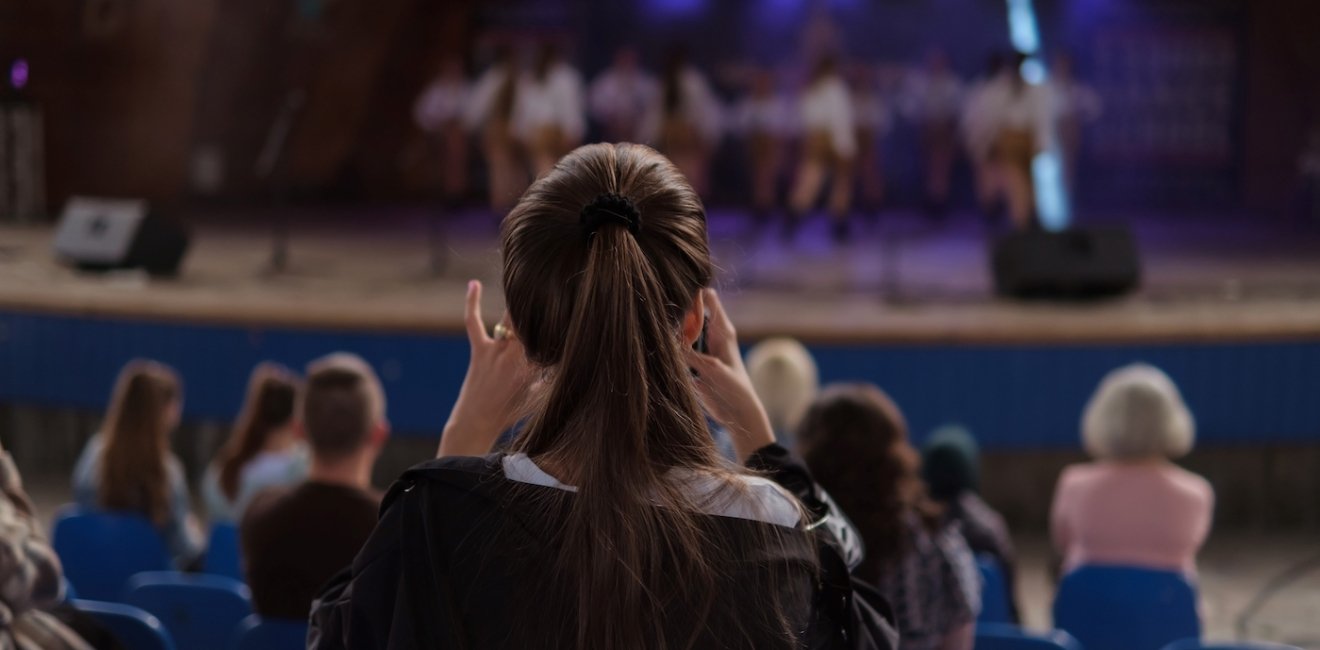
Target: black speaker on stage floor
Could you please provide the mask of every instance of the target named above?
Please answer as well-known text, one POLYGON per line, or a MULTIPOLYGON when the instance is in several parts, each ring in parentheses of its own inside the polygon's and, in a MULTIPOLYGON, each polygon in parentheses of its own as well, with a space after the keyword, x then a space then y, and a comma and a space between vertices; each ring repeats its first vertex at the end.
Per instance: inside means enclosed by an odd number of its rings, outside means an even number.
POLYGON ((992 264, 996 290, 1001 294, 1026 298, 1054 298, 1077 299, 1113 296, 1135 289, 1140 283, 1140 264, 1134 239, 1129 229, 1122 227, 1081 228, 1055 232, 1035 231, 1015 232, 999 239, 994 246, 992 264))
POLYGON ((73 197, 66 204, 56 231, 54 245, 57 255, 84 270, 101 271, 116 269, 143 269, 153 275, 176 275, 189 243, 188 233, 180 224, 153 212, 145 200, 73 197))

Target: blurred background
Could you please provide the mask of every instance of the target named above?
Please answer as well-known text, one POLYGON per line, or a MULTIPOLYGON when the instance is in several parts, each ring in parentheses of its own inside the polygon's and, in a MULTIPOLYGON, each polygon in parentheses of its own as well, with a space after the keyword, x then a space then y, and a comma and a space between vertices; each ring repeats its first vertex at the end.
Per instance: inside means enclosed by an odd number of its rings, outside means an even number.
POLYGON ((862 379, 882 385, 905 410, 916 443, 941 424, 958 423, 973 431, 984 453, 983 493, 1007 518, 1023 554, 1019 590, 1028 627, 1048 628, 1053 582, 1047 527, 1051 492, 1062 466, 1084 458, 1078 426, 1085 401, 1106 371, 1132 361, 1147 361, 1170 373, 1197 420, 1197 447, 1184 462, 1217 489, 1215 528, 1201 562, 1203 617, 1211 638, 1252 637, 1320 648, 1320 575, 1303 573, 1320 548, 1320 3, 1304 0, 292 0, 0 0, 0 433, 46 515, 68 499, 68 474, 83 443, 96 429, 118 368, 134 357, 156 358, 178 369, 187 388, 183 425, 173 443, 196 482, 238 411, 248 370, 266 358, 297 367, 333 349, 355 350, 374 364, 385 382, 395 435, 377 472, 378 486, 432 453, 467 364, 461 298, 469 277, 486 281, 488 313, 500 314, 498 220, 539 169, 537 158, 580 142, 627 139, 655 144, 681 164, 705 195, 721 288, 745 342, 790 335, 807 344, 825 381, 862 379), (994 57, 1043 95, 1029 185, 1030 221, 1014 222, 1011 189, 988 201, 978 188, 994 173, 974 142, 977 91, 995 80, 994 57), (798 205, 790 197, 813 155, 797 112, 828 58, 849 89, 856 137, 846 205, 798 205), (555 144, 491 136, 492 114, 564 110, 551 89, 539 99, 500 97, 492 70, 545 79, 547 69, 565 70, 576 99, 555 144), (664 107, 669 87, 685 91, 698 146, 677 145, 664 107), (639 82, 634 106, 597 82, 611 74, 639 82), (473 107, 487 76, 490 103, 473 107))

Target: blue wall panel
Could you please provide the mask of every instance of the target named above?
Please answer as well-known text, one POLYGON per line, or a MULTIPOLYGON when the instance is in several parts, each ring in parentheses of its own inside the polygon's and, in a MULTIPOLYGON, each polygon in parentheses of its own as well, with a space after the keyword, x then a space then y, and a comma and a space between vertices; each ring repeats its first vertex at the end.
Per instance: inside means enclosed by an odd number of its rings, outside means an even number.
MULTIPOLYGON (((824 381, 867 380, 885 387, 903 408, 917 437, 943 422, 958 421, 972 428, 987 448, 1076 448, 1081 410, 1097 382, 1110 369, 1139 359, 1163 367, 1181 387, 1196 417, 1201 439, 1219 445, 1320 439, 1320 341, 1207 344, 1021 346, 1006 345, 813 345, 824 381)), ((0 401, 93 409, 102 409, 119 367, 133 357, 152 357, 178 368, 186 383, 186 413, 193 418, 228 419, 237 411, 251 366, 270 359, 301 369, 312 358, 340 349, 360 353, 380 371, 390 402, 390 418, 396 430, 405 435, 437 436, 461 383, 467 360, 467 343, 461 336, 226 327, 77 318, 0 312, 0 401)))

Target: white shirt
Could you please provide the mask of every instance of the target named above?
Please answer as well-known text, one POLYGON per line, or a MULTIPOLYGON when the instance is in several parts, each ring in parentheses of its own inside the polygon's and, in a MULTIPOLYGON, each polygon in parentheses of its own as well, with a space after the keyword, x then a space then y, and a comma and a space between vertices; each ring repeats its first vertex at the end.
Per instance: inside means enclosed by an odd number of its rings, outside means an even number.
POLYGON ((567 64, 556 63, 542 80, 529 73, 520 77, 512 120, 512 132, 515 137, 525 141, 532 137, 539 129, 550 126, 558 126, 570 141, 579 142, 585 134, 583 86, 580 74, 567 64))
POLYGON ((800 112, 803 129, 808 133, 824 131, 828 132, 834 153, 844 158, 853 156, 857 151, 856 134, 856 125, 851 95, 845 83, 837 76, 831 76, 816 82, 807 88, 800 100, 800 112))
MULTIPOLYGON (((688 67, 679 72, 679 88, 681 99, 678 111, 682 119, 693 125, 708 146, 714 146, 722 136, 724 127, 723 107, 703 75, 694 68, 688 67)), ((642 124, 641 137, 644 142, 655 143, 659 140, 664 119, 664 88, 662 82, 642 124)))
POLYGON ((658 82, 654 77, 640 70, 624 71, 612 68, 597 77, 590 86, 588 104, 592 117, 602 122, 611 123, 620 121, 638 124, 648 109, 656 100, 660 91, 658 82))
POLYGON ((435 79, 420 95, 413 108, 413 117, 416 124, 424 131, 431 133, 437 132, 449 121, 464 118, 469 91, 467 82, 460 80, 435 79))
POLYGON ((765 97, 746 97, 735 108, 731 127, 742 135, 762 134, 781 136, 793 133, 795 125, 791 105, 786 98, 778 94, 765 97))
POLYGON ((470 88, 464 113, 464 123, 466 127, 473 130, 481 128, 493 115, 495 108, 495 102, 510 73, 508 66, 496 65, 486 70, 470 88))
POLYGON ((970 156, 976 160, 984 160, 988 157, 995 135, 995 123, 985 108, 989 91, 1001 80, 1002 75, 991 78, 982 79, 973 84, 966 94, 966 99, 960 119, 960 126, 965 146, 970 156))
POLYGON ((977 103, 977 122, 981 122, 979 128, 992 139, 1003 129, 1027 130, 1032 132, 1039 150, 1051 148, 1053 141, 1054 112, 1051 107, 1051 92, 1047 87, 1027 84, 1016 86, 1010 78, 1005 76, 988 83, 977 103))
POLYGON ((912 120, 922 123, 957 119, 961 111, 964 91, 964 84, 952 72, 933 76, 927 73, 913 73, 907 77, 902 90, 902 108, 905 116, 912 120))
MULTIPOLYGON (((740 490, 727 485, 713 476, 702 475, 692 471, 673 469, 669 475, 683 481, 700 507, 703 514, 757 521, 795 529, 802 519, 801 510, 792 496, 775 482, 759 476, 741 475, 736 477, 744 484, 740 490)), ((528 456, 520 453, 507 455, 501 460, 505 477, 509 480, 574 492, 578 491, 575 486, 566 485, 542 469, 528 456)))

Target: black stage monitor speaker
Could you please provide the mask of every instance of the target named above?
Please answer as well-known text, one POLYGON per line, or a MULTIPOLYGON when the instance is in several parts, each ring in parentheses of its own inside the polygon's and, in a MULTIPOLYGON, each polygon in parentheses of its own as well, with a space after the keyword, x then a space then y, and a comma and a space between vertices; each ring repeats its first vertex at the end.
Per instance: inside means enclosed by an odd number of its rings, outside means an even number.
POLYGON ((54 245, 57 255, 84 270, 143 269, 153 275, 176 275, 189 243, 188 233, 177 222, 164 218, 150 210, 145 200, 72 197, 66 205, 56 231, 54 245))
POLYGON ((1032 231, 1011 233, 995 243, 992 260, 996 290, 1001 294, 1027 298, 1051 298, 1082 299, 1117 295, 1134 289, 1140 284, 1140 264, 1133 236, 1125 226, 1087 229, 1080 228, 1057 232, 1032 231))

